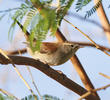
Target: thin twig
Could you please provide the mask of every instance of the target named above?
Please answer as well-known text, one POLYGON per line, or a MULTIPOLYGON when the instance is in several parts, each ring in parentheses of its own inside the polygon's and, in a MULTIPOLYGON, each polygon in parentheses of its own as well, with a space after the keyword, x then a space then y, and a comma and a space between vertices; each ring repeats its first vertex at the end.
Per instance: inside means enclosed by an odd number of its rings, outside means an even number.
POLYGON ((95 45, 95 47, 103 52, 107 55, 110 56, 110 54, 109 54, 105 51, 104 51, 101 49, 100 49, 99 45, 98 45, 87 35, 78 28, 72 24, 72 23, 65 19, 64 20, 71 25, 77 30, 81 33, 89 40, 95 45))
POLYGON ((64 20, 71 25, 77 30, 81 33, 89 40, 97 47, 95 48, 99 48, 99 46, 88 36, 77 27, 72 24, 72 23, 65 19, 64 20))
MULTIPOLYGON (((94 88, 94 87, 91 82, 84 69, 76 55, 74 55, 71 59, 72 63, 74 64, 75 68, 77 71, 83 83, 87 90, 95 89, 94 88)), ((65 37, 63 36, 59 30, 58 28, 56 33, 57 34, 55 34, 58 40, 62 42, 63 42, 67 41, 65 37)), ((39 6, 35 1, 31 0, 32 3, 34 7, 38 9, 39 13, 43 8, 43 6, 41 5, 39 6)), ((98 97, 97 93, 92 94, 94 95, 93 98, 94 96, 94 100, 99 100, 99 95, 98 97)), ((42 14, 42 16, 43 16, 43 15, 42 14)), ((26 30, 26 32, 27 32, 27 31, 26 30)))
POLYGON ((103 28, 99 23, 93 20, 89 19, 85 19, 85 18, 81 16, 76 13, 70 12, 69 13, 68 11, 67 16, 69 16, 82 20, 80 21, 84 20, 83 21, 91 23, 101 28, 103 28))
POLYGON ((7 59, 9 60, 17 73, 24 82, 27 87, 33 95, 35 98, 37 100, 37 98, 34 93, 33 91, 28 84, 21 74, 19 70, 17 68, 14 63, 5 53, 2 49, 0 49, 0 53, 7 59))
MULTIPOLYGON (((20 54, 27 53, 27 49, 25 48, 23 49, 16 50, 10 51, 8 50, 7 52, 5 49, 5 53, 8 55, 15 55, 20 53, 18 52, 22 53, 20 54)), ((95 47, 94 44, 85 42, 79 42, 67 41, 72 43, 79 44, 81 46, 87 47, 85 46, 91 47, 95 47)), ((110 52, 110 48, 97 44, 103 52, 105 50, 108 52, 110 52)))
POLYGON ((43 98, 41 94, 40 93, 40 92, 37 87, 36 82, 35 84, 34 79, 30 69, 29 66, 26 66, 28 71, 29 71, 31 78, 33 84, 37 92, 40 97, 41 100, 43 100, 43 98))
MULTIPOLYGON (((29 66, 26 66, 27 69, 31 77, 32 82, 35 88, 39 95, 41 100, 43 100, 43 98, 40 93, 34 81, 34 78, 33 77, 30 69, 29 66)), ((18 51, 21 56, 23 54, 19 51, 18 51)))
POLYGON ((108 79, 110 79, 110 76, 106 75, 102 73, 99 73, 99 74, 108 79))
MULTIPOLYGON (((8 56, 13 62, 14 64, 21 65, 26 65, 31 66, 39 70, 48 76, 52 78, 64 86, 76 93, 80 95, 80 96, 86 93, 88 91, 73 81, 66 77, 67 76, 62 73, 59 73, 59 72, 53 69, 48 65, 43 63, 38 60, 33 59, 31 58, 20 56, 8 56)), ((12 63, 1 54, 0 55, 0 63, 3 64, 10 64, 12 63)), ((92 95, 88 95, 90 96, 86 97, 87 100, 96 100, 94 96, 92 95)))
MULTIPOLYGON (((81 46, 87 47, 85 46, 91 47, 95 47, 96 48, 94 44, 86 42, 75 42, 69 41, 67 42, 79 44, 81 46)), ((110 52, 110 48, 108 48, 108 47, 97 44, 100 48, 99 47, 100 50, 110 52)))
POLYGON ((78 100, 81 100, 93 93, 97 91, 99 91, 107 88, 110 87, 110 84, 109 84, 107 85, 106 85, 100 88, 94 89, 90 91, 89 91, 80 97, 78 100))
MULTIPOLYGON (((103 28, 103 29, 105 32, 105 34, 107 38, 109 43, 110 43, 110 28, 110 23, 108 19, 106 14, 105 13, 102 3, 100 3, 100 5, 98 9, 96 10, 100 20, 101 24, 103 28), (105 31, 105 30, 105 29, 108 30, 109 30, 109 31, 105 31)), ((99 0, 94 0, 95 5, 98 1, 99 3, 99 0)))
MULTIPOLYGON (((75 54, 72 58, 71 56, 71 61, 74 67, 79 75, 81 80, 83 83, 85 87, 88 91, 92 89, 94 89, 94 87, 86 73, 84 69, 77 56, 75 54)), ((58 28, 56 34, 55 34, 57 39, 61 42, 63 42, 68 41, 66 39, 59 29, 58 28)), ((100 100, 100 99, 97 93, 92 94, 94 95, 94 100, 100 100)))
POLYGON ((4 90, 0 88, 0 91, 7 96, 9 96, 15 98, 17 100, 21 100, 17 98, 17 97, 10 93, 5 90, 4 90))
MULTIPOLYGON (((103 26, 94 20, 89 19, 85 19, 85 18, 75 13, 70 12, 66 14, 68 15, 81 20, 82 21, 84 21, 95 25, 99 27, 105 31, 106 32, 110 32, 110 29, 106 29, 105 27, 101 27, 103 26)), ((96 12, 98 10, 97 8, 96 12)))

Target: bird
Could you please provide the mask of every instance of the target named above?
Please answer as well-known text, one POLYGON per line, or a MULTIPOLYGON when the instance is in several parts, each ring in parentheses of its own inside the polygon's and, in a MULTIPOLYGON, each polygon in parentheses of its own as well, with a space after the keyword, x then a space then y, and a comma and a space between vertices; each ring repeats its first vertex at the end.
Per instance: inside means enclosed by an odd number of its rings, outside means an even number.
POLYGON ((30 48, 28 44, 27 49, 27 50, 30 55, 35 59, 40 61, 51 66, 57 66, 63 64, 71 58, 80 47, 78 44, 66 42, 54 42, 56 43, 52 42, 43 42, 40 47, 40 50, 39 51, 37 50, 33 52, 31 48, 30 48))
MULTIPOLYGON (((33 52, 33 51, 29 44, 29 39, 30 33, 23 27, 21 23, 15 19, 17 23, 25 34, 24 34, 27 41, 28 42, 24 42, 27 44, 27 51, 32 57, 33 58, 37 60, 41 60, 40 61, 51 66, 55 66, 63 64, 69 60, 76 52, 79 48, 83 48, 81 46, 75 43, 69 42, 65 41, 67 42, 43 42, 40 46, 40 50, 37 50, 33 52), (25 29, 25 33, 24 31, 25 29)), ((35 44, 37 40, 34 39, 33 44, 35 44)))

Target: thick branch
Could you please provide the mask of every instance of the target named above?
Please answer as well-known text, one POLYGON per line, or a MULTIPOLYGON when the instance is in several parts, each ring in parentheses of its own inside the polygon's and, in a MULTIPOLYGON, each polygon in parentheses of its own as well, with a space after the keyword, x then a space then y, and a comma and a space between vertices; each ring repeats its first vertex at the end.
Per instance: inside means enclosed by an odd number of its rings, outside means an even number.
MULTIPOLYGON (((105 31, 107 39, 108 39, 109 43, 110 43, 110 24, 108 20, 104 10, 103 7, 102 2, 97 10, 97 13, 100 19, 100 21, 102 25, 104 30, 107 29, 105 30, 109 30, 109 31, 105 31)), ((95 4, 100 1, 98 0, 94 0, 95 4)))
MULTIPOLYGON (((86 73, 81 64, 76 55, 72 57, 71 60, 74 65, 74 66, 80 77, 86 89, 89 90, 94 89, 94 88, 86 73), (75 61, 76 61, 76 62, 75 63, 75 61)), ((66 40, 66 39, 59 30, 60 29, 58 29, 55 35, 56 35, 57 39, 61 42, 65 42, 66 40)), ((35 3, 38 3, 33 0, 31 0, 32 4, 37 8, 38 8, 39 12, 42 8, 43 7, 37 7, 40 5, 35 3)), ((96 92, 94 95, 94 97, 95 99, 93 100, 99 100, 99 98, 96 92)))
MULTIPOLYGON (((84 69, 82 65, 76 55, 74 55, 71 59, 71 61, 74 66, 74 67, 79 75, 85 87, 88 91, 92 89, 94 89, 94 87, 91 82, 84 69)), ((65 42, 66 40, 66 39, 60 31, 59 29, 58 29, 55 35, 56 35, 57 39, 62 42, 65 42)), ((100 100, 98 94, 96 93, 94 94, 96 98, 93 100, 100 100)))
MULTIPOLYGON (((86 90, 82 87, 68 78, 62 73, 58 73, 60 72, 56 71, 49 66, 50 65, 44 64, 41 62, 37 60, 31 58, 19 56, 8 56, 13 62, 14 63, 18 65, 28 65, 40 70, 41 71, 47 75, 48 76, 52 78, 64 86, 76 93, 80 95, 80 96, 86 93, 88 91, 86 90)), ((0 53, 0 63, 3 64, 11 64, 11 62, 2 55, 0 53)), ((91 95, 85 98, 88 100, 96 100, 93 98, 95 97, 91 95)))

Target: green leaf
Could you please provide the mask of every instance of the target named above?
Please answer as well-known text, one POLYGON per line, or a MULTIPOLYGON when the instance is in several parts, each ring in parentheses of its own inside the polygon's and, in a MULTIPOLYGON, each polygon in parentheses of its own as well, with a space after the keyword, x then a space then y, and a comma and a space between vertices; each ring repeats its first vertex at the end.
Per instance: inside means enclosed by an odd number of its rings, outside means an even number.
MULTIPOLYGON (((30 96, 25 96, 27 97, 20 99, 23 100, 35 100, 34 96, 32 95, 28 95, 30 96)), ((38 100, 38 98, 36 99, 38 100)), ((37 97, 37 96, 36 95, 36 97, 37 97)))
POLYGON ((103 0, 99 0, 99 2, 96 2, 98 3, 94 6, 88 11, 86 11, 85 18, 88 18, 89 17, 96 12, 96 11, 99 7, 102 1, 103 0))
POLYGON ((67 0, 60 0, 60 5, 63 5, 66 1, 67 0))
POLYGON ((1 93, 0 96, 0 100, 14 100, 14 98, 9 96, 3 96, 1 93))
POLYGON ((3 96, 2 95, 1 93, 0 95, 0 100, 5 100, 3 96))
MULTIPOLYGON (((46 6, 45 8, 44 4, 48 3, 47 2, 48 1, 49 4, 50 2, 51 4, 52 0, 47 0, 47 1, 43 0, 42 1, 40 0, 31 0, 33 4, 35 4, 37 8, 37 5, 39 9, 39 7, 43 8, 39 10, 39 13, 37 9, 33 7, 29 8, 30 3, 28 6, 29 1, 27 4, 22 4, 21 7, 23 9, 18 9, 14 14, 12 17, 13 21, 15 19, 19 21, 19 22, 23 20, 24 17, 25 19, 24 23, 23 28, 24 26, 23 31, 25 34, 26 30, 30 30, 30 37, 29 41, 28 41, 32 50, 35 51, 40 49, 40 45, 43 40, 45 40, 48 33, 49 32, 51 32, 51 36, 52 34, 53 36, 56 31, 60 22, 63 18, 72 4, 74 0, 60 0, 61 5, 61 9, 58 10, 58 12, 56 12, 56 9, 51 9, 53 8, 46 6), (35 43, 32 41, 34 40, 38 41, 35 43), (45 3, 43 3, 44 1, 45 1, 45 3)), ((11 26, 9 31, 11 34, 10 36, 12 37, 13 36, 13 32, 11 31, 13 31, 16 24, 16 21, 14 21, 11 26)))
POLYGON ((67 0, 69 1, 65 0, 64 1, 62 0, 63 2, 62 6, 61 4, 60 7, 57 11, 57 20, 59 24, 60 25, 63 18, 67 13, 69 9, 74 1, 75 0, 67 0), (63 4, 64 4, 64 5, 63 6, 63 4))
POLYGON ((54 96, 48 95, 47 94, 43 96, 44 100, 61 100, 59 98, 54 96))
POLYGON ((33 17, 36 15, 37 11, 36 9, 32 9, 27 13, 26 18, 26 19, 23 25, 24 26, 23 30, 24 28, 24 32, 25 34, 26 30, 30 24, 33 17))
POLYGON ((32 21, 31 22, 31 31, 30 31, 32 35, 34 32, 34 37, 33 38, 37 40, 36 46, 37 45, 38 45, 35 49, 34 47, 34 52, 36 48, 36 50, 39 50, 40 46, 39 44, 44 40, 45 40, 45 39, 47 35, 49 30, 51 31, 51 35, 52 35, 56 32, 57 28, 57 26, 56 15, 55 10, 51 9, 49 9, 45 8, 47 9, 42 9, 39 14, 38 12, 37 15, 33 17, 32 21))
POLYGON ((12 39, 14 33, 14 31, 16 24, 16 20, 14 19, 18 19, 20 22, 26 14, 28 10, 28 7, 24 4, 22 4, 21 7, 23 9, 19 9, 16 11, 15 12, 12 16, 11 19, 12 17, 13 22, 10 27, 8 32, 8 36, 9 40, 13 40, 12 39))
POLYGON ((80 10, 89 3, 92 1, 90 0, 78 0, 76 4, 76 8, 75 8, 77 12, 80 10))
MULTIPOLYGON (((47 95, 47 94, 43 96, 43 100, 62 100, 57 97, 49 95, 47 95)), ((22 100, 35 100, 33 95, 28 95, 30 96, 27 96, 21 99, 22 100)), ((40 100, 38 97, 37 95, 37 100, 40 100)))

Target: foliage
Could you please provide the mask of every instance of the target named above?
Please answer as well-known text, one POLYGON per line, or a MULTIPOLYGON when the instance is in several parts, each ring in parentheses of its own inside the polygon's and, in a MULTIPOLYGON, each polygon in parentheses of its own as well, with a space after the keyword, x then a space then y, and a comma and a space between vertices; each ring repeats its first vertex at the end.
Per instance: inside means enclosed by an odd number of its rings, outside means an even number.
POLYGON ((59 25, 60 25, 63 18, 67 13, 67 12, 71 6, 74 0, 60 0, 60 6, 57 10, 57 18, 59 21, 59 25))
MULTIPOLYGON (((88 18, 89 17, 96 12, 96 11, 99 7, 102 1, 103 0, 99 0, 96 5, 93 6, 90 10, 86 11, 85 18, 88 18)), ((76 4, 76 11, 79 12, 77 11, 82 10, 83 6, 84 7, 92 1, 93 0, 78 0, 76 4)))
MULTIPOLYGON (((27 96, 21 99, 22 100, 35 100, 33 95, 28 95, 30 96, 27 96)), ((35 96, 37 97, 37 100, 39 100, 38 97, 39 96, 35 96)))
MULTIPOLYGON (((43 96, 43 100, 62 100, 54 96, 48 95, 47 94, 43 96)), ((3 96, 1 93, 0 95, 0 100, 15 100, 15 98, 13 97, 7 96, 3 96)), ((33 95, 29 95, 25 97, 20 100, 35 100, 33 95)), ((37 96, 36 95, 37 99, 38 100, 39 100, 41 99, 37 96)))
POLYGON ((9 30, 9 33, 12 33, 8 35, 11 37, 13 36, 13 31, 15 27, 16 23, 16 20, 21 21, 24 20, 24 24, 23 25, 24 29, 27 29, 23 31, 25 31, 30 28, 30 38, 29 43, 30 41, 30 47, 31 47, 33 51, 39 50, 41 42, 41 41, 45 40, 46 37, 48 32, 51 32, 51 36, 52 34, 53 36, 56 31, 58 27, 58 24, 59 26, 62 19, 67 12, 71 5, 74 0, 60 0, 60 8, 54 8, 48 5, 53 1, 51 0, 46 0, 48 1, 42 0, 42 2, 38 0, 32 0, 33 2, 37 4, 38 8, 33 7, 30 1, 26 0, 25 3, 22 4, 20 8, 21 8, 23 9, 18 9, 13 15, 12 17, 13 21, 13 22, 9 30), (33 40, 35 39, 37 40, 36 44, 37 45, 33 44, 33 40), (43 8, 39 11, 39 7, 43 8), (15 20, 13 19, 17 19, 15 20))
MULTIPOLYGON (((99 0, 96 5, 93 6, 90 10, 86 11, 85 18, 88 18, 89 17, 96 12, 96 11, 99 7, 102 1, 103 0, 99 0)), ((93 0, 78 0, 76 4, 76 11, 79 12, 77 11, 82 10, 83 6, 84 7, 92 1, 93 0)))
MULTIPOLYGON (((75 0, 59 0, 59 6, 57 7, 52 7, 50 6, 53 0, 25 0, 25 3, 22 3, 20 7, 13 10, 16 10, 13 14, 11 18, 13 19, 13 21, 10 27, 9 32, 9 38, 12 40, 13 35, 16 24, 16 20, 18 20, 21 24, 22 20, 24 22, 23 26, 25 30, 23 31, 26 32, 26 30, 30 30, 30 35, 29 39, 30 47, 31 47, 33 51, 39 50, 41 42, 46 39, 47 34, 48 34, 50 31, 51 35, 55 35, 54 34, 61 23, 61 22, 63 18, 66 14, 69 9, 74 1, 75 0), (33 45, 33 40, 37 40, 38 41, 34 44, 33 45), (36 6, 34 7, 33 8, 33 3, 36 6)), ((76 7, 76 11, 78 11, 80 10, 90 2, 92 0, 77 0, 76 7)), ((102 0, 100 0, 93 8, 86 12, 85 18, 90 17, 98 8, 101 3, 102 0)), ((0 18, 1 19, 2 19, 4 15, 3 14, 0 18)), ((11 11, 10 9, 9 11, 11 11)))
POLYGON ((57 28, 56 15, 54 10, 46 9, 48 10, 44 9, 34 17, 33 18, 32 22, 31 23, 31 32, 30 33, 35 36, 32 38, 31 39, 31 40, 36 39, 37 41, 36 45, 34 46, 36 47, 32 46, 31 46, 34 51, 35 48, 35 50, 39 48, 40 45, 38 44, 45 39, 47 34, 50 28, 51 34, 51 35, 54 34, 57 28))
MULTIPOLYGON (((66 14, 69 9, 74 1, 75 0, 60 0, 59 5, 59 6, 55 8, 56 7, 51 7, 50 4, 51 4, 53 0, 25 0, 25 3, 22 3, 20 7, 14 12, 11 18, 13 19, 13 21, 10 27, 9 32, 9 38, 12 40, 13 35, 16 24, 16 20, 18 20, 21 24, 22 20, 24 22, 23 26, 24 28, 22 29, 26 29, 23 31, 26 32, 26 30, 30 30, 30 35, 29 39, 30 47, 31 47, 33 51, 39 50, 41 42, 45 39, 48 33, 51 32, 51 35, 54 35, 59 25, 60 25, 63 18, 66 14), (34 39, 38 41, 34 44, 33 45, 33 41, 34 39), (34 7, 33 6, 34 3, 36 6, 36 8, 34 7), (40 11, 39 9, 40 7, 40 11)), ((86 6, 91 0, 78 0, 76 6, 76 10, 78 11, 82 9, 82 7, 86 6)), ((89 12, 88 10, 85 17, 87 17, 91 16, 94 11, 98 8, 99 4, 99 3, 93 7, 89 12)), ((2 16, 1 17, 2 19, 2 16)))
POLYGON ((44 100, 61 100, 59 98, 51 96, 52 95, 45 95, 43 96, 44 100))
POLYGON ((86 12, 85 18, 89 17, 94 13, 95 13, 97 9, 98 9, 102 1, 103 0, 99 0, 99 2, 97 2, 97 4, 90 9, 90 10, 86 12))
MULTIPOLYGON (((50 95, 44 95, 43 98, 43 100, 62 100, 58 98, 50 95)), ((21 99, 22 100, 34 100, 34 96, 30 95, 28 96, 27 96, 21 99)), ((41 100, 39 98, 36 99, 41 100)))
POLYGON ((7 96, 3 96, 1 93, 0 96, 0 100, 14 100, 13 97, 7 96))
POLYGON ((76 11, 79 12, 77 11, 82 10, 82 8, 88 4, 88 2, 89 4, 91 0, 78 0, 76 4, 76 11))
POLYGON ((13 19, 13 21, 11 25, 8 33, 8 37, 11 38, 12 41, 12 38, 16 24, 15 18, 16 19, 20 21, 22 21, 23 18, 27 12, 29 10, 33 7, 31 5, 30 7, 24 4, 21 4, 20 10, 19 8, 16 12, 15 12, 11 18, 13 19))

